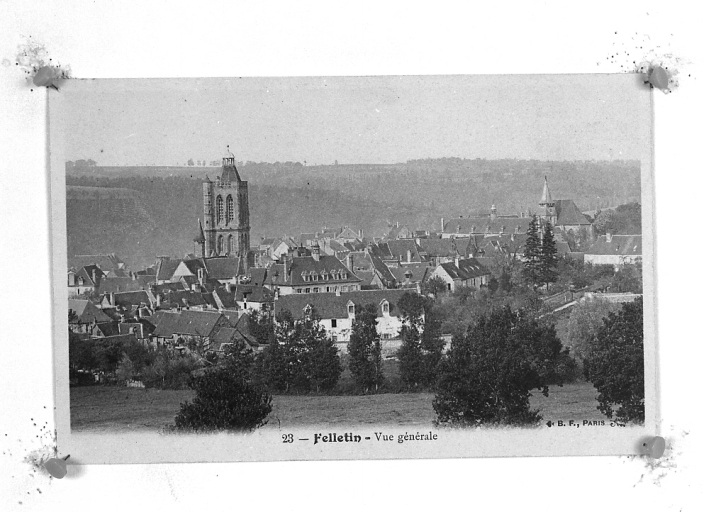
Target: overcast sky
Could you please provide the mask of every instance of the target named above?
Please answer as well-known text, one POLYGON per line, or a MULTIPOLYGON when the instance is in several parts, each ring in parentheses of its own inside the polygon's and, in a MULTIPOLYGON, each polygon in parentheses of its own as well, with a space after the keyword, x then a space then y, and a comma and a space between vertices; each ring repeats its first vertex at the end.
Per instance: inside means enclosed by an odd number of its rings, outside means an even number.
POLYGON ((554 160, 642 159, 650 147, 651 104, 648 90, 638 85, 640 77, 633 74, 610 75, 527 75, 339 78, 273 78, 134 80, 70 80, 50 100, 50 129, 63 136, 67 160, 92 158, 102 165, 182 165, 189 159, 211 161, 225 156, 228 143, 238 160, 268 161, 306 161, 310 164, 347 163, 390 163, 428 157, 503 158, 554 160))

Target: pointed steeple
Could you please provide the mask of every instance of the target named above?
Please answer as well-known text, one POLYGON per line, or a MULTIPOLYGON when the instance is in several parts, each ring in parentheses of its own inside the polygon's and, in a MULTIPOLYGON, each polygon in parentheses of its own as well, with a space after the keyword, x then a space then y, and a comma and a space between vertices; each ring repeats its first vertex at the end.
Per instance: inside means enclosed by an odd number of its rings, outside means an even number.
POLYGON ((235 157, 230 150, 228 145, 227 147, 229 156, 223 158, 223 165, 221 177, 221 182, 228 183, 236 183, 242 181, 236 167, 236 161, 235 157))
POLYGON ((201 244, 205 242, 205 238, 201 221, 202 220, 198 219, 198 227, 196 235, 193 240, 194 242, 199 243, 201 244))
POLYGON ((548 185, 547 176, 545 176, 544 181, 544 187, 540 203, 539 201, 539 206, 548 207, 553 207, 555 204, 552 199, 548 185))

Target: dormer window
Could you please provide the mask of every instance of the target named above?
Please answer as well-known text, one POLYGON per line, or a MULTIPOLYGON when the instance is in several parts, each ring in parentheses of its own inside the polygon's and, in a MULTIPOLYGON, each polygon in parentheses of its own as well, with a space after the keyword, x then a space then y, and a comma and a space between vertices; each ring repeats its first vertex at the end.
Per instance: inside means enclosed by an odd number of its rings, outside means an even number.
POLYGON ((79 286, 83 286, 84 285, 84 281, 83 277, 78 277, 78 284, 79 286))
POLYGON ((309 304, 305 306, 304 311, 304 315, 306 319, 310 319, 312 315, 313 307, 309 304))
POLYGON ((381 304, 382 313, 385 315, 388 315, 389 313, 389 303, 387 300, 383 300, 381 304))
POLYGON ((348 316, 352 317, 353 316, 355 315, 355 307, 354 303, 350 301, 347 305, 348 316))

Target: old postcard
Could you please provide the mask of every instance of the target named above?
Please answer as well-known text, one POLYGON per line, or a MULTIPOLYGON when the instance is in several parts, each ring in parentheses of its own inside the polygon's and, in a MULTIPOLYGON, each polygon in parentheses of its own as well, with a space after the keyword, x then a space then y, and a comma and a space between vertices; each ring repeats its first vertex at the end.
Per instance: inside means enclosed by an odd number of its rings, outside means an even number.
POLYGON ((635 75, 396 76, 288 78, 73 80, 49 94, 49 118, 57 422, 59 447, 76 462, 101 463, 622 454, 640 453, 644 436, 656 434, 659 415, 656 354, 651 92, 635 75))

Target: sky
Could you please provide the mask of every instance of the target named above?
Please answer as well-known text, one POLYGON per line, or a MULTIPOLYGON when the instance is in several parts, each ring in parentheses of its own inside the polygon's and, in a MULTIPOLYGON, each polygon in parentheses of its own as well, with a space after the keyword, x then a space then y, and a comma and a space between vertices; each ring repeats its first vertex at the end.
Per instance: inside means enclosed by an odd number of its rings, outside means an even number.
POLYGON ((184 165, 188 159, 214 161, 227 155, 227 144, 240 161, 306 161, 309 165, 339 163, 396 163, 412 159, 450 157, 495 159, 502 158, 550 160, 641 160, 651 147, 652 104, 650 91, 639 83, 637 74, 602 74, 598 75, 484 75, 294 78, 170 79, 105 79, 68 81, 50 99, 50 127, 62 142, 67 160, 93 159, 100 165, 184 165))

